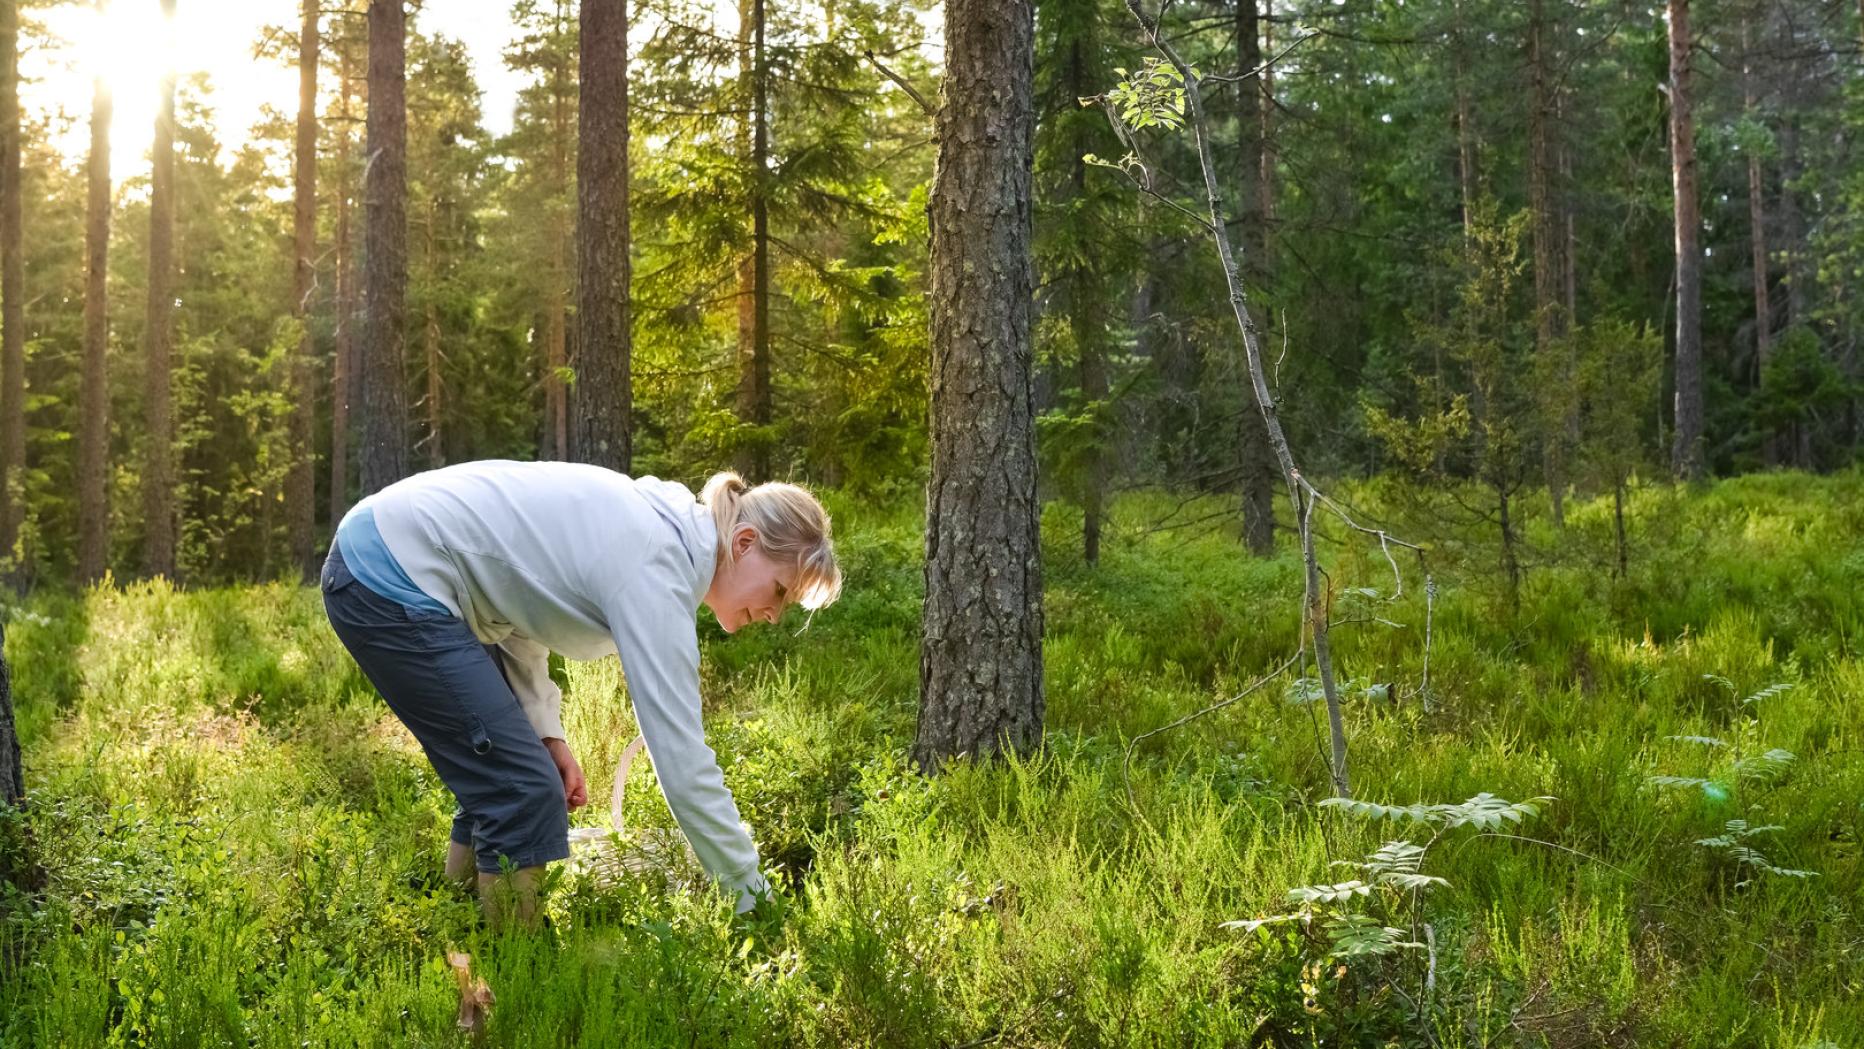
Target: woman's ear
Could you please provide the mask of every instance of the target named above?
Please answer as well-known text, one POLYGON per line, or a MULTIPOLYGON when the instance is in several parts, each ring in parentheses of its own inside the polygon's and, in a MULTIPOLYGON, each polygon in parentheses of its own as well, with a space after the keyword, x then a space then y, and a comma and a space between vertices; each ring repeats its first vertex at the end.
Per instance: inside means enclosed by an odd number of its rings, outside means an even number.
POLYGON ((741 557, 755 544, 757 536, 755 528, 747 524, 740 524, 733 534, 732 547, 734 557, 741 557))

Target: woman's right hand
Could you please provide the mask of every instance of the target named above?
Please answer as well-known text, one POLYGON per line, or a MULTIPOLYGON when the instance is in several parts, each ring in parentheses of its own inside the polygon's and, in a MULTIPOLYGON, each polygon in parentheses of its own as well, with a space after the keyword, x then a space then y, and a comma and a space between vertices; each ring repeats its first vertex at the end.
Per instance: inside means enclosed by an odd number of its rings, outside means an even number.
POLYGON ((551 736, 543 741, 562 779, 567 808, 572 811, 586 804, 588 800, 586 780, 578 762, 565 741, 551 736))

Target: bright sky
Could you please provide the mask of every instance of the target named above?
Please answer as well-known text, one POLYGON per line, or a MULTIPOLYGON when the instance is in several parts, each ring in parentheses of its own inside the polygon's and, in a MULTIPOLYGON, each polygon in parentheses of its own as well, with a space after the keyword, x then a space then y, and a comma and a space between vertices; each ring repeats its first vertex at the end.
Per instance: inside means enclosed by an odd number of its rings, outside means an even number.
MULTIPOLYGON (((72 120, 57 142, 60 152, 77 164, 87 155, 93 74, 101 69, 114 98, 111 144, 113 182, 143 172, 152 138, 161 73, 171 60, 181 78, 206 72, 211 84, 210 104, 216 112, 215 131, 227 163, 249 137, 249 131, 267 105, 295 118, 298 86, 295 64, 254 58, 255 48, 268 27, 282 27, 295 37, 299 22, 300 0, 177 0, 175 23, 171 28, 161 16, 160 0, 109 0, 107 13, 99 15, 89 3, 69 3, 37 12, 59 44, 21 52, 21 101, 28 121, 62 112, 72 120)), ((411 18, 422 32, 457 39, 466 45, 482 93, 483 122, 494 135, 510 131, 517 93, 525 78, 504 65, 503 50, 514 35, 509 15, 512 0, 427 0, 411 18)), ((716 25, 728 32, 737 25, 737 0, 714 0, 716 25)), ((929 47, 941 34, 940 8, 936 4, 922 14, 929 47)), ((644 44, 654 28, 637 19, 630 29, 634 50, 644 44)), ((22 37, 22 48, 35 43, 22 37)))
MULTIPOLYGON (((113 0, 105 17, 73 4, 42 11, 45 24, 66 46, 22 53, 22 102, 28 117, 62 110, 76 121, 60 143, 61 152, 76 160, 87 152, 92 71, 103 68, 115 101, 111 140, 113 176, 117 182, 142 168, 152 139, 161 70, 168 55, 174 55, 179 75, 207 72, 213 85, 211 101, 217 112, 216 133, 229 158, 248 138, 247 132, 267 104, 295 116, 297 100, 296 65, 254 59, 254 47, 268 25, 297 32, 299 0, 177 0, 176 24, 171 35, 161 16, 159 0, 113 0)), ((501 53, 512 34, 508 0, 429 0, 414 17, 423 32, 457 38, 467 45, 482 90, 484 121, 493 134, 509 131, 521 76, 505 67, 501 53)))

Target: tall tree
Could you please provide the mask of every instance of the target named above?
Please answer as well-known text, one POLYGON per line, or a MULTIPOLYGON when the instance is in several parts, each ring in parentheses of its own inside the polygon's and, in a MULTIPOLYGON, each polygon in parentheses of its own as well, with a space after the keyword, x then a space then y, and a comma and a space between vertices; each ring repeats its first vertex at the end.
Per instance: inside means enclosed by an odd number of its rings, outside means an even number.
POLYGON ((334 199, 334 294, 335 314, 333 359, 331 375, 331 427, 329 491, 329 526, 333 532, 349 508, 351 412, 356 384, 355 330, 357 319, 354 254, 351 233, 351 200, 354 183, 351 168, 351 146, 355 122, 351 106, 355 79, 355 54, 352 12, 345 8, 332 28, 346 30, 337 37, 337 106, 334 133, 335 174, 331 194, 334 199))
MULTIPOLYGON (((1755 86, 1754 53, 1750 13, 1742 12, 1741 23, 1743 108, 1746 136, 1741 146, 1746 158, 1754 310, 1755 372, 1756 377, 1764 375, 1770 355, 1772 314, 1769 293, 1764 194, 1759 117, 1755 86)), ((1763 438, 1763 455, 1770 466, 1777 455, 1776 443, 1770 434, 1763 438)))
MULTIPOLYGON (((172 289, 175 194, 175 74, 172 68, 163 71, 151 156, 150 227, 145 331, 146 460, 143 471, 144 535, 143 568, 149 576, 174 576, 176 570, 174 437, 171 384, 174 297, 172 289)), ((175 14, 175 0, 162 0, 163 16, 172 27, 175 14)))
POLYGON ((1029 0, 949 0, 945 10, 945 72, 935 124, 938 153, 930 201, 932 370, 931 423, 932 464, 928 493, 920 715, 914 757, 923 770, 959 755, 982 757, 1038 743, 1043 719, 1041 572, 1033 431, 1035 397, 1030 323, 1034 273, 1030 254, 1033 116, 1033 10, 1029 0))
MULTIPOLYGON (((110 148, 109 133, 112 115, 112 97, 102 73, 94 76, 87 181, 82 360, 80 383, 79 462, 78 477, 79 547, 78 568, 79 582, 89 583, 101 578, 107 568, 108 548, 107 457, 109 435, 107 376, 108 306, 106 298, 111 202, 110 148)), ((103 12, 103 0, 96 7, 103 12)))
POLYGON ((741 79, 746 88, 747 118, 740 126, 749 167, 750 247, 738 264, 738 366, 737 411, 740 424, 753 428, 753 437, 739 446, 736 465, 739 471, 756 482, 767 479, 770 469, 769 440, 765 430, 772 418, 769 305, 770 292, 769 219, 769 66, 766 53, 766 23, 765 0, 740 0, 741 79))
MULTIPOLYGON (((1263 197, 1265 151, 1263 85, 1253 71, 1263 64, 1259 13, 1256 0, 1235 0, 1235 31, 1239 78, 1235 83, 1238 147, 1238 216, 1245 280, 1249 287, 1259 289, 1264 286, 1266 233, 1263 197)), ((1276 470, 1266 424, 1252 386, 1244 383, 1243 409, 1239 419, 1239 457, 1244 541, 1251 552, 1264 557, 1272 551, 1276 470)))
POLYGON ((1688 24, 1689 0, 1668 0, 1669 84, 1671 155, 1674 208, 1676 312, 1674 380, 1674 440, 1671 463, 1673 474, 1681 479, 1698 480, 1704 473, 1701 326, 1701 300, 1700 215, 1691 95, 1692 40, 1688 24))
POLYGON ((317 78, 320 44, 318 0, 303 0, 298 45, 299 96, 294 155, 294 231, 293 312, 302 326, 297 355, 291 370, 291 459, 286 478, 285 495, 290 559, 307 577, 316 571, 313 534, 315 515, 315 443, 317 349, 310 330, 311 300, 316 283, 316 212, 317 78))
POLYGON ((1571 371, 1552 359, 1568 349, 1562 338, 1566 328, 1562 299, 1562 235, 1556 201, 1559 192, 1552 127, 1554 79, 1549 42, 1552 31, 1543 0, 1530 0, 1528 11, 1529 144, 1527 163, 1534 275, 1536 352, 1542 360, 1543 373, 1559 382, 1550 385, 1550 417, 1543 435, 1543 465, 1551 499, 1552 521, 1557 528, 1564 524, 1564 494, 1565 484, 1564 445, 1566 397, 1551 397, 1553 390, 1571 389, 1571 371))
POLYGON ((24 509, 23 474, 25 453, 24 281, 21 143, 18 62, 19 11, 17 2, 0 3, 0 564, 11 561, 24 509))
POLYGON ((364 184, 365 213, 364 246, 365 331, 362 376, 363 407, 362 490, 368 495, 407 475, 409 457, 403 365, 405 300, 407 279, 405 18, 402 0, 371 0, 368 17, 369 39, 367 141, 364 184))
POLYGON ((578 29, 568 0, 517 0, 510 15, 519 35, 505 54, 507 66, 535 79, 520 92, 513 130, 503 146, 515 161, 512 211, 522 215, 526 229, 519 248, 530 269, 524 280, 534 313, 533 337, 541 350, 544 418, 538 452, 543 458, 570 459, 570 388, 564 377, 571 367, 568 316, 572 274, 573 177, 576 167, 578 29))
POLYGON ((1082 508, 1082 552, 1085 563, 1098 563, 1115 410, 1110 402, 1111 373, 1118 351, 1113 305, 1129 272, 1123 267, 1140 247, 1122 242, 1131 219, 1121 211, 1129 196, 1112 180, 1089 177, 1089 157, 1118 154, 1121 147, 1102 112, 1079 102, 1103 90, 1119 57, 1112 52, 1102 0, 1038 0, 1036 18, 1035 102, 1038 114, 1035 142, 1035 256, 1041 308, 1050 322, 1036 324, 1037 359, 1055 362, 1058 382, 1063 385, 1071 363, 1079 379, 1038 421, 1041 473, 1082 508))
POLYGON ((575 450, 577 459, 624 472, 630 471, 632 418, 629 191, 628 18, 627 0, 583 0, 580 11, 578 191, 578 406, 575 450))
POLYGON ((18 803, 24 796, 23 769, 11 688, 11 672, 4 655, 4 625, 0 623, 0 807, 9 807, 18 803))

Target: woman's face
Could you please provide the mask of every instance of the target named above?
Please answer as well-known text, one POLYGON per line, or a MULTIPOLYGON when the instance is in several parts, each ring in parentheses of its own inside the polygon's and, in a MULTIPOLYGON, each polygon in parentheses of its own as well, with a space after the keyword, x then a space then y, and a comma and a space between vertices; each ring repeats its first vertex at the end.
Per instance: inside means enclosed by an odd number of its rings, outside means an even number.
POLYGON ((704 599, 704 604, 712 610, 720 625, 728 633, 734 633, 743 626, 754 621, 776 622, 789 602, 794 585, 795 569, 789 566, 780 566, 768 557, 756 540, 756 532, 752 526, 740 524, 733 532, 730 543, 735 559, 720 565, 704 599))

